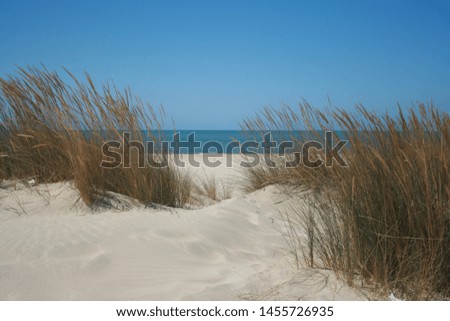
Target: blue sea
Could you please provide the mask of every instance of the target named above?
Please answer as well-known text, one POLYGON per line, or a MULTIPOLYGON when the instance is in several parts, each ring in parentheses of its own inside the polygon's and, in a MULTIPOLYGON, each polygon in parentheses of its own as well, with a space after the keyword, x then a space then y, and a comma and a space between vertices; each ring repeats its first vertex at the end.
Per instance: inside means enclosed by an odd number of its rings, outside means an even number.
MULTIPOLYGON (((295 143, 293 149, 298 149, 299 143, 314 140, 324 143, 325 132, 319 132, 318 135, 308 131, 280 131, 250 132, 239 130, 181 130, 177 131, 171 130, 164 130, 158 133, 153 133, 163 141, 167 142, 167 146, 163 147, 162 145, 155 144, 155 150, 167 149, 171 152, 174 152, 177 141, 180 142, 178 152, 183 154, 192 153, 196 154, 199 153, 219 154, 224 153, 228 154, 233 153, 239 153, 242 151, 239 147, 247 142, 248 151, 255 152, 263 152, 262 143, 266 134, 270 132, 270 139, 275 143, 275 148, 281 143, 287 141, 291 141, 295 143), (190 148, 184 147, 189 140, 195 141, 197 146, 190 148), (260 144, 257 148, 255 143, 260 144)), ((345 135, 342 131, 332 132, 340 139, 345 139, 345 135)), ((148 136, 148 132, 144 132, 144 136, 148 136)))

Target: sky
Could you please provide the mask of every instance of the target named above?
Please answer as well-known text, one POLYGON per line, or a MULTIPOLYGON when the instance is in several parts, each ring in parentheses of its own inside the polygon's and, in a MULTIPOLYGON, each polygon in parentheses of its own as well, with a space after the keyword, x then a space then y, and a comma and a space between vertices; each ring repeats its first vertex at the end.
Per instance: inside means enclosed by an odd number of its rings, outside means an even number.
POLYGON ((239 122, 268 106, 278 107, 284 104, 294 107, 304 99, 317 108, 329 105, 349 110, 361 103, 371 110, 381 113, 394 110, 398 103, 407 108, 418 102, 432 102, 439 109, 450 113, 450 1, 285 1, 281 0, 153 1, 94 1, 22 1, 0 0, 0 78, 17 71, 17 66, 38 66, 43 63, 48 69, 62 72, 63 65, 80 78, 87 71, 98 84, 112 80, 119 88, 130 87, 133 93, 155 107, 164 106, 168 115, 174 119, 177 129, 239 129, 239 122))

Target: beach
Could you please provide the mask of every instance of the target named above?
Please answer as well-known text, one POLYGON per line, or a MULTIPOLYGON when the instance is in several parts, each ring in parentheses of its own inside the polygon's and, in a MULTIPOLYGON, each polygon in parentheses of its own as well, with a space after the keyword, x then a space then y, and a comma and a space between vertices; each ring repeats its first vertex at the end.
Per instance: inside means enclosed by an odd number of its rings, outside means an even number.
POLYGON ((362 300, 366 299, 361 290, 348 287, 330 271, 298 266, 290 252, 284 223, 280 214, 289 210, 288 201, 276 184, 248 194, 242 191, 242 170, 238 165, 241 155, 232 155, 233 167, 220 166, 216 168, 206 167, 200 160, 202 154, 196 154, 201 165, 197 169, 189 165, 181 169, 198 180, 211 176, 226 189, 228 199, 214 200, 188 208, 173 208, 157 205, 146 206, 128 197, 112 193, 105 203, 90 209, 80 199, 79 193, 71 182, 35 185, 31 182, 3 182, 0 191, 0 300, 362 300))

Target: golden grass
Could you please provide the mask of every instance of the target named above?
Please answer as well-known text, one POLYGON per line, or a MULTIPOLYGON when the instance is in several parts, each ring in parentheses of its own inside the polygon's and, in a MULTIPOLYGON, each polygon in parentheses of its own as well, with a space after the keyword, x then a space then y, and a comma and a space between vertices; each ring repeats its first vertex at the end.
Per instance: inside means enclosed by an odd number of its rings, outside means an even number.
POLYGON ((253 133, 269 129, 286 130, 309 130, 319 137, 323 131, 338 128, 347 134, 351 147, 344 150, 343 155, 350 166, 342 167, 337 165, 312 169, 301 166, 289 169, 247 171, 249 184, 255 188, 274 181, 289 183, 291 187, 286 189, 293 195, 300 195, 298 187, 313 190, 310 194, 310 210, 299 208, 287 218, 291 239, 290 243, 295 245, 296 255, 302 255, 308 264, 334 269, 351 284, 358 279, 412 299, 423 299, 450 296, 450 190, 449 186, 450 148, 450 119, 448 114, 440 112, 433 107, 422 104, 405 112, 400 108, 396 117, 375 115, 359 105, 354 113, 341 110, 321 112, 304 103, 297 112, 285 106, 281 111, 268 108, 253 120, 247 120, 242 124, 243 129, 253 133))
POLYGON ((222 181, 218 180, 215 175, 207 175, 205 172, 205 176, 201 178, 194 188, 198 195, 199 195, 215 202, 221 201, 227 199, 231 198, 231 191, 229 187, 222 181))
POLYGON ((192 187, 190 177, 182 176, 175 168, 169 167, 159 169, 150 167, 138 168, 138 158, 131 152, 132 161, 130 168, 119 167, 111 169, 99 167, 104 157, 100 149, 106 139, 122 140, 122 131, 129 131, 133 140, 156 140, 155 136, 145 137, 141 129, 156 131, 161 130, 165 116, 164 110, 155 111, 151 106, 145 104, 138 98, 132 96, 130 90, 120 91, 116 88, 107 84, 98 89, 88 74, 84 84, 68 71, 64 75, 65 79, 55 72, 31 67, 26 69, 20 68, 16 74, 0 80, 0 179, 20 179, 32 177, 39 182, 73 181, 80 192, 80 197, 88 204, 92 206, 105 191, 113 191, 127 195, 145 203, 155 203, 177 207, 183 206, 189 199, 192 187))

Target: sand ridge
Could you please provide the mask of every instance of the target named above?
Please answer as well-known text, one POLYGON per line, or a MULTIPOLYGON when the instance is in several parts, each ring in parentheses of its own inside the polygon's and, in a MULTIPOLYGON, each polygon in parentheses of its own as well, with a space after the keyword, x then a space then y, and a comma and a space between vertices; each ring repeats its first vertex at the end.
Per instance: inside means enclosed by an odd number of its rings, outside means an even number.
MULTIPOLYGON (((296 268, 292 261, 278 207, 282 204, 277 187, 273 186, 246 195, 234 188, 231 198, 206 207, 194 209, 178 209, 145 207, 129 200, 126 209, 105 208, 92 211, 82 204, 75 189, 68 182, 30 187, 31 189, 19 186, 0 188, 0 300, 261 300, 348 300, 365 299, 360 293, 343 285, 331 272, 296 268)), ((194 176, 213 174, 235 187, 239 185, 237 168, 221 168, 215 169, 191 169, 194 176)), ((118 196, 120 205, 126 203, 126 198, 118 196)))

